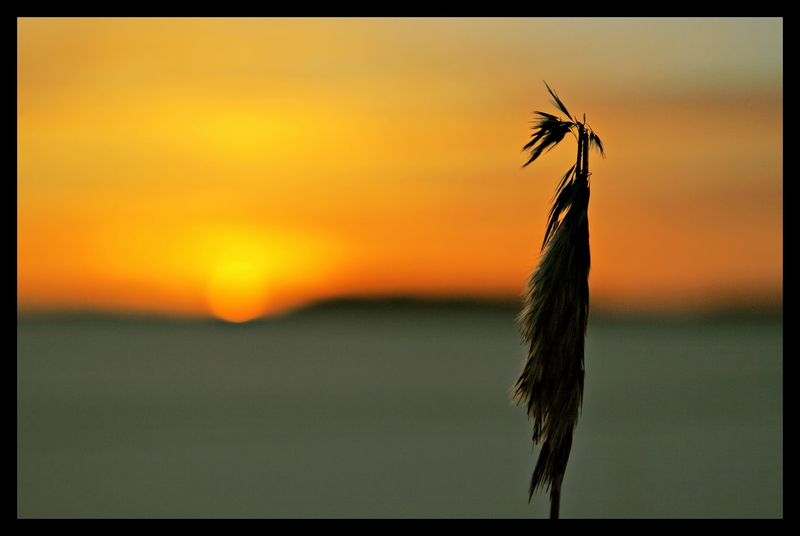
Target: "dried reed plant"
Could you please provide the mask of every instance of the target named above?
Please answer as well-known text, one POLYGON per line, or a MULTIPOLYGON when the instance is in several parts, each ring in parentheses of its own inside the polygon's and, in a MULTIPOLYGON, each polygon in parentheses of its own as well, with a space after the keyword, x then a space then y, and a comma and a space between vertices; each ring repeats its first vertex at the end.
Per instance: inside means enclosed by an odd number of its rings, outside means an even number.
POLYGON ((605 157, 601 141, 586 123, 585 113, 581 122, 572 116, 557 95, 545 82, 546 87, 553 99, 552 104, 567 116, 568 120, 540 111, 533 112, 539 116, 534 122, 532 138, 523 148, 531 154, 524 167, 555 146, 569 133, 574 135, 578 143, 576 162, 561 179, 554 196, 543 241, 540 262, 529 281, 523 309, 518 318, 524 343, 527 347, 527 358, 522 372, 514 387, 514 399, 517 404, 526 403, 528 416, 533 419, 533 443, 542 447, 529 485, 529 503, 536 490, 550 491, 551 518, 559 518, 561 488, 582 403, 584 383, 584 345, 589 305, 588 277, 590 268, 589 234, 587 212, 590 192, 589 181, 589 147, 594 147, 605 157))

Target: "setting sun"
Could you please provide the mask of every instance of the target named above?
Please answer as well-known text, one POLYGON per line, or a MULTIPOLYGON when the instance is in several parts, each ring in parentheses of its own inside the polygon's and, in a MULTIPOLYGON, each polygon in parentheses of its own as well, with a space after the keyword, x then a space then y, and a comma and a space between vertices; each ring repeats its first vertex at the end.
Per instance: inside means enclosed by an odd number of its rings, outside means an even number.
POLYGON ((305 285, 326 277, 336 268, 337 261, 332 242, 283 230, 267 230, 233 226, 204 229, 195 236, 199 262, 207 272, 207 299, 210 313, 219 318, 234 322, 243 322, 262 315, 283 305, 275 293, 305 285))
POLYGON ((219 318, 234 322, 243 322, 261 315, 265 309, 265 302, 267 298, 266 275, 263 270, 251 263, 245 262, 233 262, 222 266, 215 271, 209 281, 208 290, 209 307, 212 313, 219 318))

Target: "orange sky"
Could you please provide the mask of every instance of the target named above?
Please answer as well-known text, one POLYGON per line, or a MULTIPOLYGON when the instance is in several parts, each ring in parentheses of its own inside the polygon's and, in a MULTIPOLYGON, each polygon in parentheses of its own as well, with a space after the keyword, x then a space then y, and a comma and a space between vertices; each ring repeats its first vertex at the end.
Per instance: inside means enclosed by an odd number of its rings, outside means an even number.
POLYGON ((523 170, 532 109, 555 113, 541 80, 547 79, 573 113, 583 113, 606 145, 607 161, 593 153, 590 228, 593 263, 590 281, 593 303, 610 308, 687 308, 732 298, 773 300, 782 293, 783 40, 781 19, 185 19, 18 19, 18 309, 23 310, 89 309, 219 317, 240 320, 325 297, 359 295, 518 297, 536 263, 552 192, 575 154, 571 139, 523 170))

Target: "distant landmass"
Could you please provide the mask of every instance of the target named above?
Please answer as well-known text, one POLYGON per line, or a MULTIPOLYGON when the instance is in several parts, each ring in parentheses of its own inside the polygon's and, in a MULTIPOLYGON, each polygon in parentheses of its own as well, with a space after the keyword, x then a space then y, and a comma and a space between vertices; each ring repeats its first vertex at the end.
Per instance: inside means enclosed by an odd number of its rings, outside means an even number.
MULTIPOLYGON (((344 297, 322 300, 273 315, 255 319, 250 322, 267 321, 276 318, 300 315, 363 313, 377 314, 417 310, 432 313, 438 312, 507 313, 515 316, 522 308, 522 299, 501 298, 451 297, 442 298, 432 297, 391 296, 387 297, 344 297)), ((608 320, 616 321, 702 319, 718 320, 731 319, 774 319, 783 317, 783 302, 776 300, 762 302, 739 300, 720 301, 704 307, 681 310, 673 310, 606 308, 603 303, 592 302, 590 306, 590 322, 608 320)), ((215 318, 207 317, 189 317, 177 315, 137 312, 84 310, 36 311, 24 310, 17 313, 18 320, 39 319, 133 320, 162 320, 180 322, 227 322, 215 318)))
POLYGON ((298 309, 298 311, 336 311, 372 309, 377 311, 382 310, 398 310, 424 308, 429 309, 452 310, 500 310, 517 311, 521 306, 521 299, 498 299, 462 298, 452 297, 442 298, 401 297, 345 297, 319 301, 298 309))

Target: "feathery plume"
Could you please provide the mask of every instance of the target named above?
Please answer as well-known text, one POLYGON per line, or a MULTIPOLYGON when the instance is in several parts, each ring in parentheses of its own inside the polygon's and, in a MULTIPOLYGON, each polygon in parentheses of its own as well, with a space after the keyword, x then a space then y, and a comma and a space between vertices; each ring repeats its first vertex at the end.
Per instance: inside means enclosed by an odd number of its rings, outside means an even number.
POLYGON ((531 152, 524 168, 558 143, 570 132, 577 136, 578 146, 576 162, 562 178, 557 188, 549 215, 542 248, 543 254, 529 281, 522 311, 518 318, 524 343, 527 347, 527 358, 522 372, 514 387, 514 399, 517 404, 526 403, 528 416, 533 420, 533 443, 542 445, 529 487, 529 501, 538 489, 550 490, 551 518, 558 518, 561 488, 582 403, 584 383, 584 345, 589 305, 588 277, 590 268, 589 234, 587 214, 590 190, 589 185, 588 156, 590 144, 604 155, 602 143, 586 123, 575 120, 553 90, 545 84, 553 99, 553 104, 569 117, 570 121, 542 112, 533 112, 541 117, 534 123, 532 139, 523 149, 531 152))

